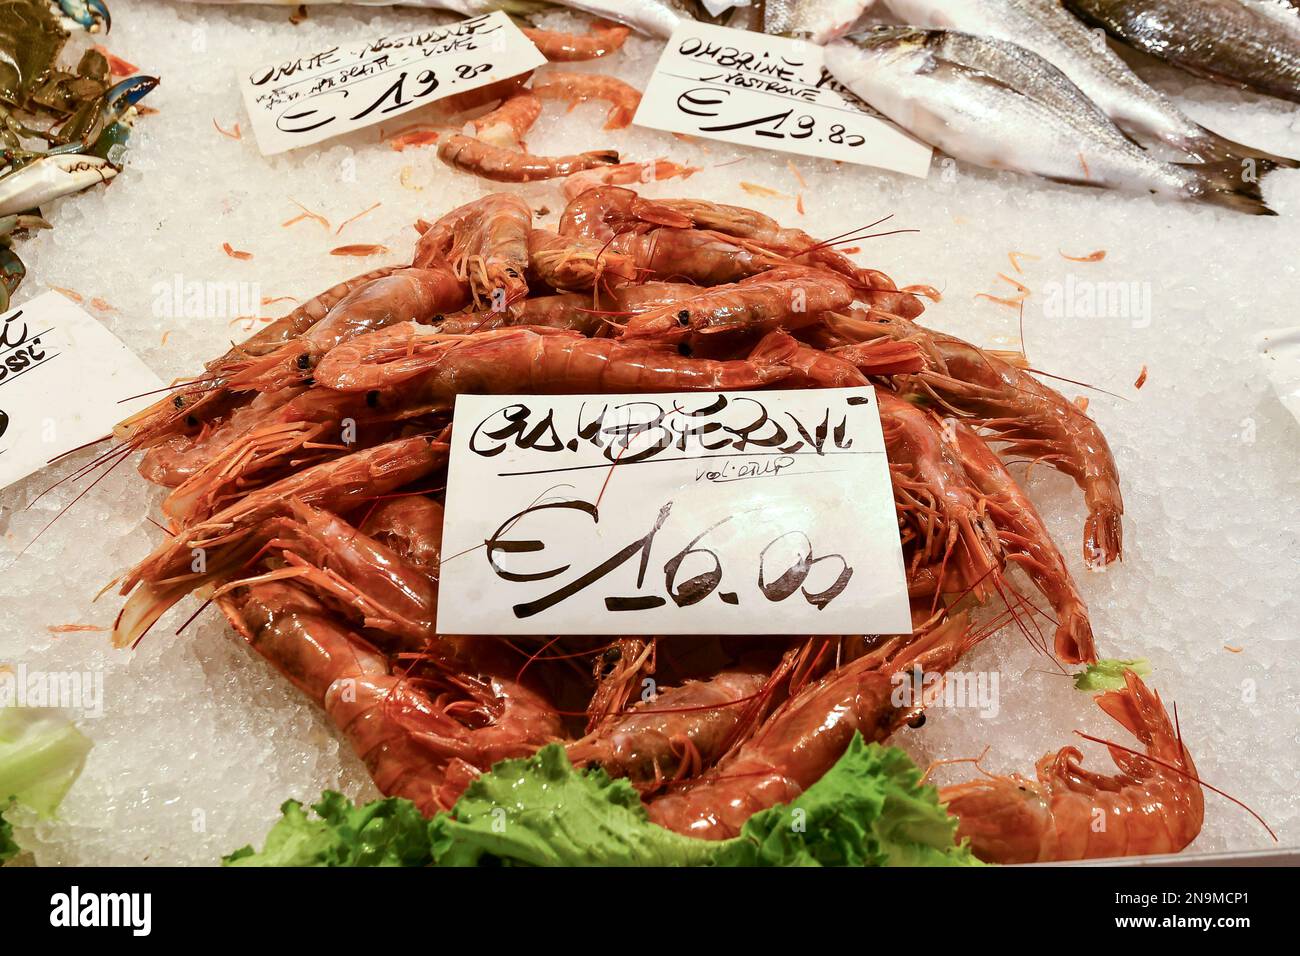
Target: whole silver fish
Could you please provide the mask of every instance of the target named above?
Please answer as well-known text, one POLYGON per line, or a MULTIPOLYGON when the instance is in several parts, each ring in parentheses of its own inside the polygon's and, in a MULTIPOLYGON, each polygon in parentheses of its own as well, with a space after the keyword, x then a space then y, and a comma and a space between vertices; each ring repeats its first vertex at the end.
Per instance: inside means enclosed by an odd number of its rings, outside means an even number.
POLYGON ((460 14, 466 17, 475 16, 501 10, 513 16, 530 16, 554 7, 550 0, 190 0, 190 2, 214 4, 252 4, 292 6, 313 5, 412 6, 446 11, 460 14))
POLYGON ((1067 6, 1086 21, 1101 27, 1121 41, 1194 74, 1218 81, 1240 84, 1269 95, 1300 103, 1300 14, 1289 0, 1284 4, 1275 0, 1064 0, 1067 6))
MULTIPOLYGON (((305 0, 308 5, 344 4, 374 6, 411 6, 451 11, 467 17, 501 10, 513 16, 527 17, 560 7, 566 7, 618 22, 650 35, 668 37, 679 22, 695 19, 699 8, 694 0, 305 0)), ((191 0, 191 2, 230 4, 235 3, 265 3, 295 6, 304 0, 191 0)))
POLYGON ((558 0, 559 5, 618 22, 649 35, 667 38, 679 23, 697 19, 698 7, 688 0, 558 0))
POLYGON ((767 34, 811 38, 815 43, 823 44, 848 32, 874 0, 762 0, 763 31, 767 34))
POLYGON ((985 167, 1014 170, 1068 183, 1161 194, 1175 199, 1211 203, 1253 214, 1274 215, 1264 202, 1257 179, 1244 176, 1239 161, 1189 166, 1158 161, 1131 141, 1059 70, 1038 55, 1012 43, 965 33, 907 27, 885 27, 827 45, 824 63, 831 73, 869 104, 910 132, 954 157, 985 167))
POLYGON ((1200 126, 1180 111, 1172 101, 1143 82, 1096 34, 1065 10, 1057 0, 885 0, 891 11, 912 26, 957 30, 1014 42, 1038 54, 1062 71, 1120 127, 1131 133, 1146 133, 1200 159, 1212 162, 1253 157, 1272 166, 1300 167, 1300 162, 1236 143, 1200 126))

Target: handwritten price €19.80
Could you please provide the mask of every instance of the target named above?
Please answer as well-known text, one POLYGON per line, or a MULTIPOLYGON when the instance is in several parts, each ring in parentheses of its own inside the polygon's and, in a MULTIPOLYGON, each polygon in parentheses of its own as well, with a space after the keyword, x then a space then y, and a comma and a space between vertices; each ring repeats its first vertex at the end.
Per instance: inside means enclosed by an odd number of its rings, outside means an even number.
MULTIPOLYGON (((776 139, 806 140, 816 137, 818 141, 851 147, 862 146, 867 140, 861 135, 850 131, 841 123, 823 123, 820 128, 818 119, 806 113, 795 115, 795 107, 743 120, 712 125, 695 124, 701 133, 722 132, 751 129, 755 136, 776 139)), ((731 91, 708 87, 697 87, 681 93, 677 100, 677 108, 684 114, 704 118, 713 118, 718 116, 720 106, 726 102, 731 91)))
MULTIPOLYGON (((843 592, 854 572, 841 554, 814 555, 809 538, 801 531, 789 531, 775 537, 757 553, 757 588, 771 602, 780 602, 799 592, 809 604, 821 610, 843 592), (829 572, 837 572, 833 582, 816 592, 804 586, 814 567, 823 563, 829 572), (781 567, 780 554, 793 546, 798 557, 781 567)), ((720 555, 700 543, 708 535, 737 516, 728 516, 702 531, 662 565, 666 595, 605 596, 604 603, 608 611, 646 610, 664 606, 669 599, 682 608, 698 604, 716 592, 723 604, 738 605, 740 598, 735 591, 718 591, 724 573, 720 555), (693 567, 702 566, 705 570, 685 576, 681 568, 689 558, 693 567)), ((645 587, 655 538, 670 516, 673 502, 664 503, 649 531, 600 563, 539 598, 512 606, 517 619, 532 617, 574 596, 634 558, 638 558, 637 589, 645 587)), ((541 540, 510 537, 511 529, 531 515, 555 510, 576 512, 599 524, 599 512, 595 504, 578 500, 534 504, 505 520, 485 543, 487 559, 498 578, 513 582, 541 581, 560 577, 570 570, 570 564, 535 572, 512 571, 502 566, 502 555, 542 552, 546 546, 541 540)))

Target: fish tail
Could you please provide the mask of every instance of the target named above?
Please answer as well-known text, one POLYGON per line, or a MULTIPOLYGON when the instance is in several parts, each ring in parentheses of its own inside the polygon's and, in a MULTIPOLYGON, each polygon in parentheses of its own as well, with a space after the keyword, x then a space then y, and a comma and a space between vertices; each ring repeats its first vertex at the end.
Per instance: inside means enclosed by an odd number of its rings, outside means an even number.
POLYGON ((1215 163, 1195 164, 1177 164, 1182 168, 1194 174, 1199 187, 1195 199, 1251 215, 1274 216, 1278 214, 1265 203, 1260 184, 1260 178, 1266 170, 1262 168, 1263 160, 1257 161, 1252 167, 1246 166, 1238 158, 1215 163))
POLYGON ((1239 143, 1201 127, 1195 142, 1189 145, 1189 149, 1203 160, 1210 162, 1236 161, 1245 169, 1248 161, 1256 164, 1256 175, 1260 175, 1277 168, 1300 168, 1300 160, 1271 153, 1267 151, 1239 143))

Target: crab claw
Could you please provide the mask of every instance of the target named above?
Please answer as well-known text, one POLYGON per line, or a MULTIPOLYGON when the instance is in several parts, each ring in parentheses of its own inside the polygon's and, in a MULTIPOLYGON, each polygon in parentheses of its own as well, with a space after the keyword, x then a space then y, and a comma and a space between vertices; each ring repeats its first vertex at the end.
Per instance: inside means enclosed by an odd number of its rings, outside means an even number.
POLYGON ((135 75, 122 80, 110 87, 104 94, 104 100, 106 104, 105 116, 108 121, 117 121, 129 109, 135 105, 159 85, 160 79, 154 76, 142 75, 135 75))
POLYGON ((88 32, 96 32, 102 24, 104 33, 111 31, 111 15, 103 0, 56 0, 63 15, 74 21, 88 32))

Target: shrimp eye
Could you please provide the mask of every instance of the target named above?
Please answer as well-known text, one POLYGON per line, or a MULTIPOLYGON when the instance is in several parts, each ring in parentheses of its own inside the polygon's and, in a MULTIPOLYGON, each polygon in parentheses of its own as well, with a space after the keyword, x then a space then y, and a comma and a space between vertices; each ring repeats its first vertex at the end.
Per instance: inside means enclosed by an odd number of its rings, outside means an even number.
POLYGON ((305 370, 310 367, 310 357, 308 353, 303 353, 297 358, 296 363, 298 369, 305 370))
POLYGON ((366 402, 367 406, 372 408, 377 407, 379 399, 379 390, 372 390, 367 392, 366 397, 366 402))
POLYGON ((689 325, 690 319, 690 312, 686 308, 677 313, 677 318, 680 325, 685 326, 689 325))
POLYGON ((179 410, 184 407, 184 399, 182 395, 178 394, 173 397, 173 404, 175 408, 179 410))
POLYGON ((923 712, 906 721, 908 726, 913 729, 918 729, 925 725, 926 720, 926 716, 923 712))
POLYGON ((617 647, 610 647, 605 650, 602 655, 602 660, 605 664, 610 665, 618 662, 622 657, 622 651, 617 647))

